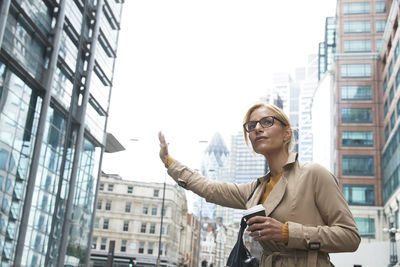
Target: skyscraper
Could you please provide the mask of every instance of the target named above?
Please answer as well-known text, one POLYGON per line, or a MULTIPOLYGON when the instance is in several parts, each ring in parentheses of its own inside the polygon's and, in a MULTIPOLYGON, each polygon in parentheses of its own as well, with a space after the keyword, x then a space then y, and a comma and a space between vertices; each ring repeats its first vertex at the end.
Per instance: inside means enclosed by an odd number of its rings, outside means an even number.
POLYGON ((96 187, 101 165, 102 154, 106 149, 106 128, 121 14, 123 1, 111 0, 83 1, 76 0, 42 1, 24 1, 6 0, 0 2, 0 197, 1 204, 0 223, 0 266, 62 266, 70 262, 82 265, 88 264, 89 256, 92 219, 96 187))

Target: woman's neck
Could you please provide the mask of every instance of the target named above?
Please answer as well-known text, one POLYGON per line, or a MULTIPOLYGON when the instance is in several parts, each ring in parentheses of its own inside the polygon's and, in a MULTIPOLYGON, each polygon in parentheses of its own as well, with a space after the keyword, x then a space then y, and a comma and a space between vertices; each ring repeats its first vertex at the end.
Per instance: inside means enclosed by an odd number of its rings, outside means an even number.
POLYGON ((282 172, 283 171, 283 167, 287 161, 289 155, 287 151, 281 151, 279 152, 269 153, 265 155, 264 155, 268 163, 271 175, 271 176, 275 176, 282 172))

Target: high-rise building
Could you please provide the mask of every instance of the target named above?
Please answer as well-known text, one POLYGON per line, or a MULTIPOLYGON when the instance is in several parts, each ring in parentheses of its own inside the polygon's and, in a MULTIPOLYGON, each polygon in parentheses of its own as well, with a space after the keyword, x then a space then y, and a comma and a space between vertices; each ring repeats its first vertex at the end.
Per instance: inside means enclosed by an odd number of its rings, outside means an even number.
MULTIPOLYGON (((335 96, 335 106, 334 123, 336 127, 335 162, 335 173, 338 179, 345 198, 350 206, 362 238, 371 240, 382 239, 382 214, 381 210, 382 204, 382 192, 381 151, 382 145, 381 132, 382 128, 381 97, 382 85, 379 65, 381 45, 387 17, 386 1, 368 1, 364 2, 344 0, 337 0, 336 32, 337 40, 335 59, 335 70, 336 76, 334 98, 335 96)), ((392 73, 393 64, 389 64, 391 69, 392 73)))
MULTIPOLYGON (((231 137, 231 155, 230 159, 231 169, 232 181, 236 183, 246 183, 251 182, 260 177, 266 174, 267 166, 264 156, 254 153, 249 142, 249 147, 246 143, 242 132, 239 132, 231 137)), ((234 210, 233 221, 230 222, 235 222, 239 223, 243 215, 243 210, 234 210)))
POLYGON ((336 52, 336 17, 327 17, 325 23, 325 37, 324 42, 319 43, 318 60, 318 80, 321 80, 324 75, 324 73, 328 71, 332 66, 335 52, 336 52))
POLYGON ((102 154, 106 149, 106 128, 121 14, 123 1, 113 0, 82 1, 78 0, 32 1, 0 0, 0 196, 1 205, 0 222, 0 266, 64 266, 64 264, 87 265, 89 260, 92 219, 96 187, 101 165, 102 154))

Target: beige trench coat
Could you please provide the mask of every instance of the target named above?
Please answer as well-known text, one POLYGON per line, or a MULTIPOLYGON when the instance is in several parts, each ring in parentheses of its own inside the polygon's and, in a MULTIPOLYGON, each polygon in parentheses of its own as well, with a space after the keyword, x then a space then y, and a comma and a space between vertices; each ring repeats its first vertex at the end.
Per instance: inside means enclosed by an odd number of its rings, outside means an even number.
MULTIPOLYGON (((289 240, 287 244, 273 241, 260 241, 263 251, 260 266, 270 267, 275 266, 305 266, 309 267, 322 266, 332 266, 329 260, 328 253, 339 252, 352 252, 356 250, 360 242, 360 237, 353 217, 337 183, 336 179, 331 173, 321 166, 315 163, 301 164, 297 161, 297 153, 290 153, 281 178, 263 204, 266 210, 266 215, 271 217, 283 223, 289 221, 289 240)), ((259 200, 270 177, 270 173, 250 183, 240 184, 221 182, 216 182, 204 177, 176 161, 168 167, 168 174, 181 186, 203 197, 209 202, 228 207, 239 209, 247 209, 258 204, 259 200)))

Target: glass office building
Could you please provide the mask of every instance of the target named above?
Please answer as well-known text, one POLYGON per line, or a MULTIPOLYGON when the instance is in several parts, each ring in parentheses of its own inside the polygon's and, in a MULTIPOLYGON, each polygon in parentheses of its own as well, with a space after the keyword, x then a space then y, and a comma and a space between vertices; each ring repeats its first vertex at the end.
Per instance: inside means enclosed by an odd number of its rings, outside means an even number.
POLYGON ((0 5, 0 196, 0 266, 63 266, 67 264, 74 266, 88 265, 94 201, 101 160, 107 139, 106 128, 123 0, 39 0, 31 1, 1 0, 0 5))

